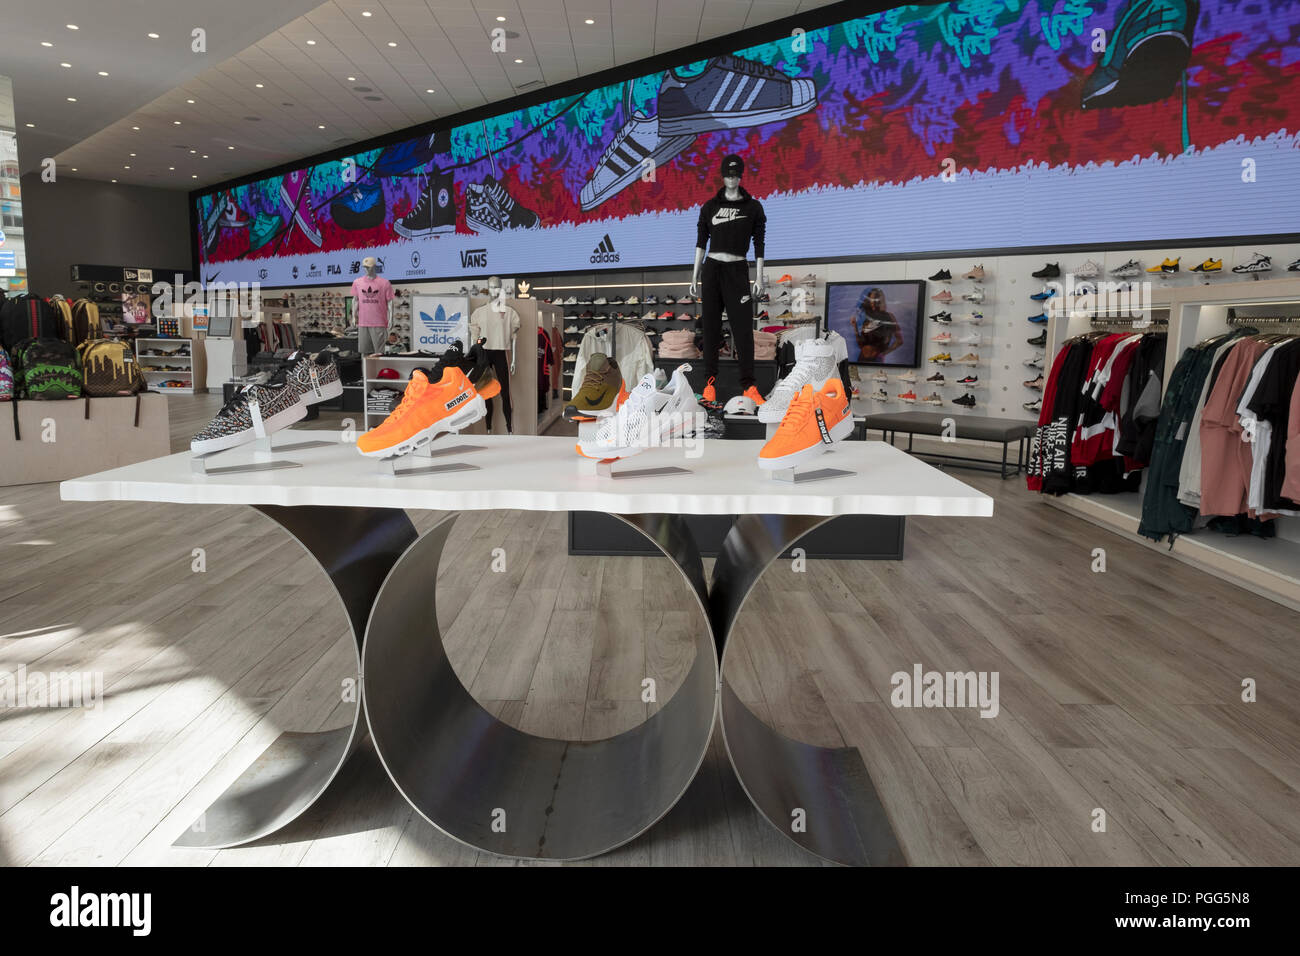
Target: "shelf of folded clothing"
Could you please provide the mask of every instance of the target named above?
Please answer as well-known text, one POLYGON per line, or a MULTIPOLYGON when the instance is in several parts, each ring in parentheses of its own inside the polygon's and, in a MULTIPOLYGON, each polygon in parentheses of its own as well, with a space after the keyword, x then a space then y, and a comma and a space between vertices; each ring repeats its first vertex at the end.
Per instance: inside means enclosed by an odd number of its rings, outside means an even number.
POLYGON ((1154 551, 1167 554, 1178 560, 1296 610, 1300 610, 1300 542, 1278 537, 1264 539, 1250 535, 1231 536, 1206 529, 1178 536, 1171 547, 1168 541, 1158 543, 1137 534, 1142 508, 1142 492, 1129 492, 1112 495, 1085 496, 1071 493, 1059 497, 1043 496, 1047 503, 1135 541, 1154 551))

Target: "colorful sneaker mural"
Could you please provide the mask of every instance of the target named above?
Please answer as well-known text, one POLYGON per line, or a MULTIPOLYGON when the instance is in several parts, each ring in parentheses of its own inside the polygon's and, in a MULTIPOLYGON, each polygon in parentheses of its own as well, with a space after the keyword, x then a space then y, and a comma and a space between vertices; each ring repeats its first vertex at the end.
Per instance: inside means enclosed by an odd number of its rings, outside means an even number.
POLYGON ((1291 233, 1300 216, 1300 115, 1300 4, 1245 0, 962 0, 905 6, 515 111, 197 197, 195 215, 201 266, 229 280, 311 285, 358 272, 361 257, 376 254, 390 278, 446 277, 497 272, 639 267, 691 262, 697 210, 718 188, 718 159, 733 151, 746 158, 745 188, 767 207, 769 258, 922 253, 931 250, 1016 248, 1291 233))

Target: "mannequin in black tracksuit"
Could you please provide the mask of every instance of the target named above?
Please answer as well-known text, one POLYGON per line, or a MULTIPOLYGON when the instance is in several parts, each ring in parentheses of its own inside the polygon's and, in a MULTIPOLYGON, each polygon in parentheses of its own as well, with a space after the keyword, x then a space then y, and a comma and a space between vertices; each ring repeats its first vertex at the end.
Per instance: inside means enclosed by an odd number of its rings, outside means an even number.
POLYGON ((762 296, 766 219, 762 205, 740 186, 745 164, 739 156, 729 155, 722 160, 723 188, 702 206, 697 228, 697 245, 690 294, 700 297, 704 342, 704 364, 708 382, 704 391, 705 401, 718 401, 713 385, 717 372, 722 333, 721 314, 725 307, 731 329, 734 354, 739 364, 739 378, 742 389, 757 401, 762 401, 755 387, 753 349, 753 302, 762 296), (752 238, 758 277, 751 286, 746 259, 752 238))

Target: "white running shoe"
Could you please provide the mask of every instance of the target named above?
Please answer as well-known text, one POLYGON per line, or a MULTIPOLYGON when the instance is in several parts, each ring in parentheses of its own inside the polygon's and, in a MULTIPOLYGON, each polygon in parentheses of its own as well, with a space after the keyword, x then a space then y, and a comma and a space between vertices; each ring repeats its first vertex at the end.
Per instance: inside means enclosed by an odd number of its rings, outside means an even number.
POLYGON ((1087 260, 1072 271, 1076 278, 1095 279, 1101 275, 1102 269, 1101 265, 1092 260, 1087 260))
POLYGON ((817 392, 828 379, 837 375, 836 348, 831 342, 818 338, 795 342, 796 363, 787 376, 778 382, 764 404, 758 407, 758 421, 770 424, 782 421, 792 399, 799 394, 804 384, 811 384, 817 392))
POLYGON ((899 381, 906 383, 913 384, 917 383, 917 376, 915 371, 908 370, 910 371, 905 372, 899 376, 899 381))
POLYGON ((960 344, 973 345, 977 346, 981 344, 981 336, 977 333, 971 333, 956 340, 955 344, 960 344))
POLYGON ((593 300, 592 304, 602 306, 609 304, 605 296, 599 296, 593 300))
POLYGON ((599 426, 594 440, 579 443, 578 450, 584 457, 600 460, 624 458, 638 454, 648 448, 668 445, 675 439, 695 434, 704 414, 685 375, 691 368, 690 364, 681 364, 663 390, 658 389, 655 373, 647 373, 632 391, 614 416, 605 419, 599 426))

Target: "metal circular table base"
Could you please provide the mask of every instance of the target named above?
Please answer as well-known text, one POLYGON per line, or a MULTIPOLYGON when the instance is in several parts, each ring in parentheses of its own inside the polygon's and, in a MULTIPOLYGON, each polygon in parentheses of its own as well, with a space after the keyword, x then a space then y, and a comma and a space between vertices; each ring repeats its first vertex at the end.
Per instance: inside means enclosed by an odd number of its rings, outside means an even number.
POLYGON ((316 561, 333 585, 353 632, 354 671, 340 675, 339 688, 350 678, 358 691, 350 725, 322 732, 283 732, 173 845, 217 849, 249 843, 278 830, 306 811, 325 791, 358 744, 361 709, 360 649, 372 603, 390 569, 418 536, 405 511, 391 509, 255 506, 289 532, 316 561))
MULTIPOLYGON (((694 779, 709 746, 717 708, 718 662, 709 626, 695 628, 695 659, 673 698, 642 724, 615 737, 590 741, 544 738, 522 732, 496 718, 472 697, 449 664, 438 629, 435 580, 442 552, 456 517, 449 516, 417 540, 393 567, 374 602, 362 654, 365 712, 377 754, 399 791, 436 829, 471 847, 507 857, 570 860, 596 856, 632 840, 668 812, 694 779)), ((674 514, 618 516, 653 542, 677 566, 706 623, 708 596, 699 552, 683 520, 674 514)))

